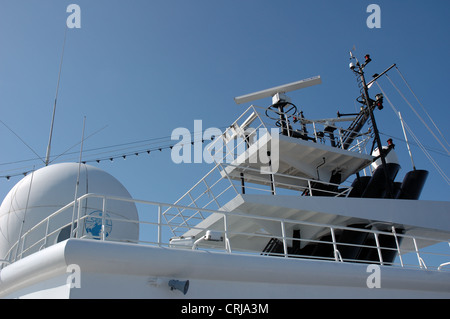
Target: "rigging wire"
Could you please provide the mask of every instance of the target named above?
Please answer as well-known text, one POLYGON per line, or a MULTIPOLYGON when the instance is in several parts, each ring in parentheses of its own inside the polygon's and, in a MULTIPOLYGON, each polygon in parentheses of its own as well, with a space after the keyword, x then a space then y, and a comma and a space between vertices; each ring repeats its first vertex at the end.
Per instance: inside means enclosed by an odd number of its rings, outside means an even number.
MULTIPOLYGON (((112 157, 116 158, 122 156, 126 156, 135 154, 136 152, 141 153, 148 151, 170 148, 176 144, 172 145, 174 140, 171 139, 171 136, 164 136, 166 137, 154 138, 150 139, 118 144, 114 145, 95 148, 84 151, 85 154, 89 152, 104 150, 106 151, 95 153, 88 156, 103 156, 103 159, 107 158, 112 157), (111 154, 113 155, 106 155, 111 154)), ((198 135, 203 135, 203 132, 200 132, 192 134, 195 142, 198 135)), ((74 153, 68 153, 69 155, 74 153)))
POLYGON ((447 143, 448 146, 450 146, 449 142, 447 141, 441 131, 436 124, 429 114, 426 110, 422 103, 420 101, 415 93, 412 89, 409 84, 406 80, 403 75, 400 71, 396 65, 396 67, 397 71, 404 82, 414 96, 424 112, 428 117, 431 122, 432 122, 434 126, 441 136, 443 140, 447 143))
POLYGON ((17 260, 18 253, 19 249, 20 240, 21 240, 27 215, 27 211, 28 209, 30 196, 32 187, 34 174, 32 174, 31 177, 30 184, 28 190, 25 208, 22 221, 20 225, 20 226, 17 243, 15 255, 15 259, 17 260))
POLYGON ((419 145, 426 156, 430 161, 439 173, 447 183, 449 186, 450 184, 450 179, 440 167, 434 159, 425 149, 413 132, 405 122, 404 125, 405 127, 409 133, 413 138, 419 145))
MULTIPOLYGON (((112 149, 108 151, 92 154, 91 156, 114 153, 127 151, 131 149, 134 150, 138 147, 143 148, 165 143, 170 143, 174 141, 170 136, 163 136, 165 137, 160 137, 117 144, 112 145, 93 148, 84 150, 84 154, 85 153, 103 150, 112 149)), ((13 164, 28 162, 33 161, 40 159, 44 163, 43 159, 36 153, 35 153, 39 158, 33 158, 14 161, 10 162, 0 163, 0 166, 5 166, 13 164)), ((51 160, 50 162, 54 162, 58 158, 64 155, 71 155, 78 154, 78 152, 69 152, 69 150, 75 147, 81 143, 78 142, 65 151, 51 160)), ((197 135, 203 135, 204 131, 200 132, 196 132, 192 133, 194 141, 197 137, 197 135)), ((91 134, 84 139, 86 140, 99 132, 105 128, 106 126, 102 128, 91 134)), ((223 130, 229 126, 223 126, 217 129, 223 130)), ((166 147, 168 145, 162 145, 162 147, 166 147)))
MULTIPOLYGON (((38 159, 39 159, 44 163, 45 163, 43 158, 38 155, 36 151, 30 146, 16 133, 7 125, 1 120, 0 119, 0 123, 1 123, 10 131, 26 146, 36 155, 38 159)), ((35 160, 34 158, 33 160, 35 160)))
POLYGON ((84 137, 83 141, 78 142, 69 148, 65 151, 54 158, 49 162, 52 163, 55 161, 55 160, 64 155, 72 149, 77 146, 81 143, 82 143, 88 139, 101 131, 107 127, 107 125, 102 128, 96 131, 85 138, 84 137))
MULTIPOLYGON (((442 151, 442 150, 428 146, 424 147, 426 150, 427 148, 427 151, 435 153, 442 156, 450 158, 450 155, 447 154, 442 151)), ((397 141, 404 143, 406 143, 406 141, 404 137, 400 137, 390 134, 386 132, 379 132, 380 134, 381 135, 395 139, 397 141)), ((420 147, 417 143, 409 141, 410 144, 415 146, 420 147)))
MULTIPOLYGON (((448 185, 450 185, 450 180, 449 178, 429 153, 420 141, 409 127, 405 121, 403 119, 403 123, 405 127, 408 132, 413 138, 415 142, 420 148, 425 155, 443 178, 448 185)), ((398 112, 397 110, 378 82, 377 81, 375 82, 383 94, 384 98, 385 97, 395 114, 398 116, 398 112)))
MULTIPOLYGON (((187 144, 179 144, 179 142, 167 144, 169 141, 173 142, 170 136, 149 139, 126 143, 123 143, 110 146, 106 146, 83 151, 85 153, 89 151, 93 151, 137 144, 149 141, 153 141, 153 142, 131 147, 127 147, 94 154, 91 154, 89 159, 81 161, 83 164, 90 163, 99 163, 106 160, 112 161, 118 158, 126 159, 129 156, 138 156, 145 153, 150 154, 151 152, 172 149, 175 145, 179 146, 192 145, 197 142, 206 142, 202 137, 204 132, 194 132, 192 141, 187 144), (196 139, 196 135, 200 135, 201 139, 196 139)), ((23 176, 35 171, 34 167, 33 169, 17 173, 13 173, 1 176, 0 177, 8 180, 12 177, 23 176)), ((20 163, 18 162, 33 161, 37 159, 29 159, 20 161, 5 163, 0 163, 0 165, 6 165, 20 163)), ((66 153, 66 155, 74 154, 77 152, 66 153)), ((5 171, 13 171, 19 168, 7 170, 5 171)), ((85 140, 97 132, 98 131, 85 138, 85 140)), ((76 145, 80 145, 79 141, 76 145)), ((74 145, 70 148, 76 147, 74 145)), ((56 158, 51 161, 52 163, 56 158)), ((212 141, 215 138, 211 138, 212 141)), ((65 160, 71 160, 70 158, 65 160)))
MULTIPOLYGON (((118 158, 126 159, 126 157, 145 153, 149 154, 154 151, 159 150, 171 149, 176 145, 185 145, 177 143, 167 144, 169 141, 173 141, 170 136, 160 137, 106 146, 89 149, 84 151, 86 153, 104 150, 106 151, 96 153, 89 155, 90 159, 83 161, 83 163, 91 163, 95 162, 99 163, 106 160, 112 161, 118 158)), ((445 154, 439 150, 424 146, 417 138, 411 130, 405 123, 406 128, 414 140, 413 144, 421 148, 425 155, 435 167, 445 180, 450 184, 449 179, 443 171, 431 156, 427 150, 437 153, 444 156, 450 156, 448 149, 440 142, 438 138, 420 116, 411 104, 392 81, 386 73, 386 76, 393 86, 398 92, 422 122, 437 140, 447 153, 445 154)), ((71 149, 80 144, 80 141, 68 149, 48 162, 52 163, 56 160, 61 157, 75 154, 77 152, 69 152, 71 149)), ((29 147, 38 158, 45 164, 44 160, 15 133, 4 123, 0 119, 0 122, 16 135, 23 143, 29 147)), ((14 176, 26 175, 35 169, 19 173, 0 176, 0 178, 4 178, 9 179, 14 176)), ((375 81, 397 116, 398 112, 377 81, 375 81)), ((424 108, 398 68, 396 68, 403 80, 415 97, 423 109, 424 108)), ((33 159, 23 160, 6 163, 0 163, 0 166, 5 165, 17 164, 29 161, 35 161, 36 158, 33 159)), ((440 134, 442 136, 441 132, 426 110, 424 110, 440 134)), ((3 172, 9 172, 16 171, 21 168, 14 168, 3 172)), ((58 92, 59 82, 59 73, 57 90, 55 100, 55 105, 58 92)), ((103 128, 88 136, 86 139, 104 129, 103 128)), ((191 144, 196 143, 194 131, 194 140, 191 144)), ((398 140, 403 141, 403 138, 395 138, 398 140)), ((202 143, 205 140, 201 139, 202 143)), ((204 132, 197 132, 202 134, 204 132)))
MULTIPOLYGON (((392 85, 397 91, 416 115, 419 119, 425 126, 437 141, 444 149, 450 156, 450 152, 445 146, 439 139, 431 129, 428 125, 422 118, 411 104, 401 92, 398 88, 393 82, 387 74, 386 75, 387 79, 389 80, 392 85)), ((377 82, 378 86, 380 85, 377 82)))

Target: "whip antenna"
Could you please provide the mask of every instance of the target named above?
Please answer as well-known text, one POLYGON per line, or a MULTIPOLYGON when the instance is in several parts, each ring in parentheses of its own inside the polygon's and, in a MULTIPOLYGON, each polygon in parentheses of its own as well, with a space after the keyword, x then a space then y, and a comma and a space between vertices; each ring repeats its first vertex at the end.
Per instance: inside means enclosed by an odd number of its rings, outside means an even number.
POLYGON ((48 144, 46 154, 45 162, 45 166, 48 166, 50 159, 51 144, 53 131, 55 115, 56 110, 57 100, 59 89, 60 80, 63 61, 65 45, 66 41, 67 30, 67 26, 65 29, 64 38, 61 57, 58 76, 56 91, 53 110, 52 117, 51 125, 48 144))

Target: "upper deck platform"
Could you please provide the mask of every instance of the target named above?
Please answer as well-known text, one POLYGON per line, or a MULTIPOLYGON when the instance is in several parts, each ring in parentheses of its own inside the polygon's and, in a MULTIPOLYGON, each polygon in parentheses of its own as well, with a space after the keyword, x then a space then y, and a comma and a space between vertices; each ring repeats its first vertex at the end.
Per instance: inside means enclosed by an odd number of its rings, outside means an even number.
MULTIPOLYGON (((224 163, 231 164, 224 170, 230 179, 241 179, 243 174, 254 180, 266 184, 270 183, 270 173, 278 173, 283 175, 339 184, 353 174, 369 166, 374 160, 373 156, 366 154, 366 145, 371 139, 371 133, 359 134, 353 147, 346 149, 338 145, 343 145, 342 140, 347 130, 336 126, 336 122, 351 121, 355 118, 344 118, 313 120, 301 119, 292 121, 290 132, 284 132, 277 126, 277 122, 266 115, 266 110, 252 105, 220 136, 215 139, 209 146, 209 150, 216 163, 224 163), (312 134, 308 135, 306 127, 307 122, 314 128, 312 134), (330 131, 331 126, 337 133, 331 135, 323 132, 330 131), (259 171, 261 174, 252 174, 259 171)), ((296 184, 300 186, 307 186, 306 180, 303 184, 296 184)))

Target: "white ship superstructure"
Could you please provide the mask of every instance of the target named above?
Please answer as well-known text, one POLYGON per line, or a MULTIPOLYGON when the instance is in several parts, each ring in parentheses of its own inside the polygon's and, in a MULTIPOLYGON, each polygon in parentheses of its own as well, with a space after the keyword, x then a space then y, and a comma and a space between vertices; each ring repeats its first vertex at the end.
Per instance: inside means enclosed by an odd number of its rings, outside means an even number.
POLYGON ((215 160, 214 167, 178 200, 172 204, 133 199, 122 185, 110 175, 94 167, 80 163, 55 164, 29 174, 11 190, 0 207, 1 250, 3 266, 0 272, 0 296, 7 298, 450 298, 450 202, 418 200, 429 172, 413 168, 402 181, 395 180, 400 167, 391 141, 382 147, 372 113, 382 102, 382 96, 372 101, 364 91, 361 111, 357 114, 313 120, 304 117, 286 95, 290 91, 320 84, 320 76, 235 98, 237 103, 246 103, 271 95, 274 103, 267 109, 252 105, 224 132, 207 146, 215 160), (435 256, 423 249, 431 246, 445 248, 435 256))

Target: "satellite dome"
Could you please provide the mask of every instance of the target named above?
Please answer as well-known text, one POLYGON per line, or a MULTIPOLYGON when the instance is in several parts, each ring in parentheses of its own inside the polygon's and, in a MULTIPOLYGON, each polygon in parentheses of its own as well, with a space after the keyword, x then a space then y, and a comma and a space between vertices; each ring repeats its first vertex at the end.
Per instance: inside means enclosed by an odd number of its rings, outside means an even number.
POLYGON ((116 240, 134 242, 138 241, 139 233, 138 216, 136 205, 132 202, 113 200, 106 200, 105 216, 103 216, 103 198, 89 197, 81 201, 80 205, 74 211, 73 204, 51 217, 48 222, 40 223, 45 219, 60 209, 74 201, 75 196, 78 198, 87 193, 114 196, 129 199, 133 198, 123 185, 115 178, 101 169, 85 164, 71 163, 61 163, 42 168, 28 175, 21 180, 12 188, 3 201, 0 207, 0 259, 9 259, 29 254, 69 238, 73 220, 74 227, 78 232, 76 237, 84 237, 96 239, 100 239, 102 220, 104 221, 104 232, 105 240, 116 240), (27 233, 25 239, 15 246, 19 238, 27 233), (79 187, 75 195, 78 173, 79 175, 79 187), (80 218, 80 228, 77 227, 78 214, 80 218))

